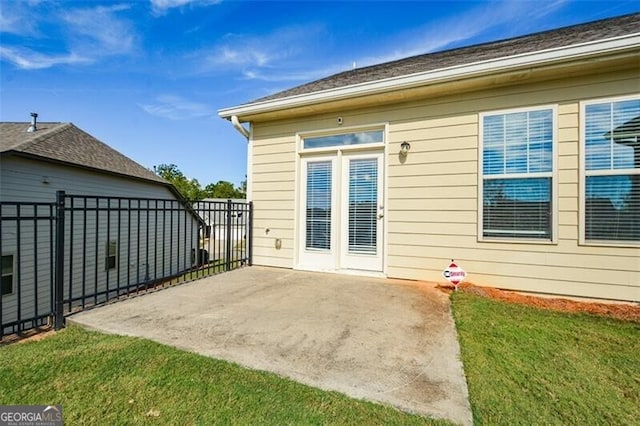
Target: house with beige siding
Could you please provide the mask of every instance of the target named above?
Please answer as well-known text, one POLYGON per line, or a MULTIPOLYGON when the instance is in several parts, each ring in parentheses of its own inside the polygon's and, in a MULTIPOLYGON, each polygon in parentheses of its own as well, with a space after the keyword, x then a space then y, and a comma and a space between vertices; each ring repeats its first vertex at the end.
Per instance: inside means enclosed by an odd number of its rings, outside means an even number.
POLYGON ((254 202, 254 264, 300 269, 443 282, 442 272, 452 258, 467 271, 467 279, 476 284, 529 292, 640 302, 640 14, 633 14, 499 41, 427 54, 347 71, 218 112, 248 138, 248 199, 254 202))
POLYGON ((183 272, 192 268, 203 222, 172 184, 71 123, 37 122, 35 113, 32 123, 0 123, 0 252, 2 261, 0 295, 0 332, 20 330, 43 319, 52 310, 55 249, 55 205, 57 191, 66 191, 64 247, 64 295, 70 306, 80 302, 84 307, 86 294, 96 294, 90 302, 97 303, 145 283, 183 272))

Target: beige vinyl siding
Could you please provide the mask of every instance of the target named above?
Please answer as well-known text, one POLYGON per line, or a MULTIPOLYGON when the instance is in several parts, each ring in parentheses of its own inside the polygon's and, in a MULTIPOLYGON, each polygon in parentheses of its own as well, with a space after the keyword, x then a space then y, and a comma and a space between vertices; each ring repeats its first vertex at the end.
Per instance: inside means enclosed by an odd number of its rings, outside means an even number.
POLYGON ((251 192, 248 197, 254 201, 254 240, 253 255, 254 263, 282 267, 293 267, 294 247, 295 176, 296 160, 294 134, 282 135, 273 135, 268 138, 263 138, 260 127, 254 127, 250 144, 249 152, 252 158, 251 192), (279 250, 274 247, 278 239, 282 242, 279 250))
POLYGON ((386 150, 386 176, 385 237, 386 275, 391 277, 445 282, 440 273, 452 258, 467 270, 470 281, 478 284, 525 291, 623 300, 640 300, 640 247, 579 246, 579 181, 580 129, 579 102, 583 100, 638 93, 640 86, 637 70, 604 71, 597 75, 562 78, 544 82, 526 83, 467 93, 459 93, 425 100, 295 119, 253 123, 252 158, 254 169, 251 177, 255 189, 251 195, 255 205, 255 264, 291 267, 295 265, 295 224, 296 133, 340 130, 335 118, 341 115, 345 126, 353 127, 387 123, 386 150), (558 218, 552 229, 557 235, 557 243, 510 240, 485 242, 478 239, 478 178, 479 114, 483 112, 550 105, 557 106, 556 169, 553 198, 558 218), (411 150, 404 161, 398 154, 402 141, 411 142, 411 150), (273 238, 283 238, 283 249, 275 251, 273 238))

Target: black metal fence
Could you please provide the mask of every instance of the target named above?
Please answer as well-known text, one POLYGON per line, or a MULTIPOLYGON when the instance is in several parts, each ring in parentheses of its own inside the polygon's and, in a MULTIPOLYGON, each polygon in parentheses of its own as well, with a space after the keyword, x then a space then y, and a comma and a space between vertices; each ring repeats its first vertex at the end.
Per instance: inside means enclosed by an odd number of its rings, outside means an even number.
POLYGON ((2 295, 0 299, 0 337, 48 324, 58 328, 63 326, 65 315, 112 300, 196 279, 251 264, 253 207, 251 203, 227 201, 209 201, 187 202, 177 200, 71 195, 59 191, 56 203, 0 202, 0 252, 2 256, 2 295))

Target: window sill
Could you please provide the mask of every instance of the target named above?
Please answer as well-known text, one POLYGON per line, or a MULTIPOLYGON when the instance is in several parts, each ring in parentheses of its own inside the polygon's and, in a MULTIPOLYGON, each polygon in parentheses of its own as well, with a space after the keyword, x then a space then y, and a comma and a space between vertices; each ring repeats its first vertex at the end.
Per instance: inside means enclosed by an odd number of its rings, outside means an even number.
POLYGON ((640 242, 627 242, 611 240, 580 240, 579 243, 580 246, 593 247, 600 247, 623 248, 640 248, 640 242))
POLYGON ((509 238, 487 237, 479 238, 477 240, 478 243, 499 243, 506 244, 504 243, 513 244, 524 244, 547 245, 556 245, 558 244, 557 240, 535 239, 517 238, 509 238))

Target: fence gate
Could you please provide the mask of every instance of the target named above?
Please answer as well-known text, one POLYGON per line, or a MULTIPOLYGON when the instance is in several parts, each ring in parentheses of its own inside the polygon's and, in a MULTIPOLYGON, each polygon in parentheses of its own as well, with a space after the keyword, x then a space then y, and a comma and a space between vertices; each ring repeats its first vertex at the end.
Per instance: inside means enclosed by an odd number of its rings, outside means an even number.
POLYGON ((58 191, 56 203, 0 202, 0 252, 2 256, 2 295, 0 299, 0 337, 48 324, 58 329, 63 326, 65 315, 115 299, 200 278, 251 264, 253 207, 251 202, 213 201, 184 202, 179 200, 71 195, 58 191))

